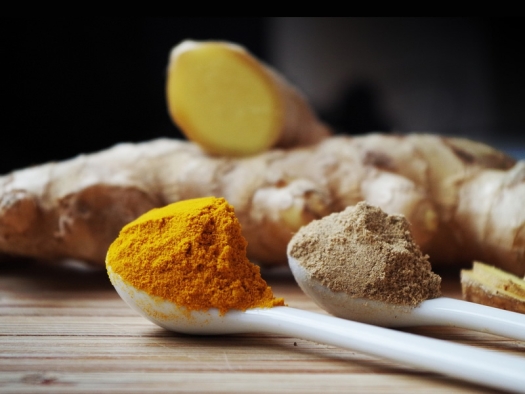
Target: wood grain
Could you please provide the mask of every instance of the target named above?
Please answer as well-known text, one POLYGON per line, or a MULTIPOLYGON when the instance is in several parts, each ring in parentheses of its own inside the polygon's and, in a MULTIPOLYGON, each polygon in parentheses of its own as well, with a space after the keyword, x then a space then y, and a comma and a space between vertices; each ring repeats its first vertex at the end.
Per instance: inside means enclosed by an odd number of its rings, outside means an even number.
MULTIPOLYGON (((494 391, 351 351, 294 338, 266 334, 205 337, 180 335, 165 331, 139 316, 124 304, 114 290, 103 271, 80 270, 67 267, 49 267, 30 262, 8 261, 0 264, 0 393, 128 393, 132 392, 225 393, 361 393, 401 393, 414 392, 437 393, 488 393, 494 391)), ((451 328, 426 327, 406 330, 422 335, 519 355, 525 357, 525 343, 486 334, 451 328)), ((324 313, 300 291, 288 271, 263 273, 276 295, 285 297, 289 306, 324 313)), ((443 290, 447 296, 460 297, 457 272, 444 272, 443 290)))

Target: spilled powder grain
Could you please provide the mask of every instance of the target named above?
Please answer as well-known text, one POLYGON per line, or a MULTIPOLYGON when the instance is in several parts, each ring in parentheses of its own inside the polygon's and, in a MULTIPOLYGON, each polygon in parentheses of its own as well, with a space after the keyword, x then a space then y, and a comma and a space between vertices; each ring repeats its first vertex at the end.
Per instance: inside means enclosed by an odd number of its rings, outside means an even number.
POLYGON ((292 238, 289 247, 289 252, 306 270, 314 278, 333 291, 346 293, 355 298, 364 298, 401 305, 416 305, 426 299, 434 298, 440 295, 441 278, 431 271, 431 266, 427 256, 422 253, 411 237, 407 220, 402 215, 388 215, 378 208, 362 202, 354 206, 315 221, 304 227, 292 238))

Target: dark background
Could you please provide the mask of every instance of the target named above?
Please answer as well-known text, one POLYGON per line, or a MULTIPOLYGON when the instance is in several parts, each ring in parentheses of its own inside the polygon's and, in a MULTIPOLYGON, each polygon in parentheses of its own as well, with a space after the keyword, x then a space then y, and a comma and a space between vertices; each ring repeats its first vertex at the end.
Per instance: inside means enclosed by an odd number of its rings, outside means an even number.
MULTIPOLYGON (((340 132, 354 134, 377 130, 387 132, 427 131, 478 138, 514 153, 525 147, 525 64, 522 19, 444 18, 332 18, 294 20, 286 18, 142 18, 32 19, 3 18, 1 26, 2 60, 2 140, 0 144, 0 173, 52 160, 59 160, 102 149, 121 141, 141 141, 163 136, 183 138, 168 116, 164 94, 165 72, 170 49, 183 39, 190 38, 199 40, 218 39, 238 42, 258 57, 276 67, 305 91, 324 120, 340 132), (317 104, 315 87, 308 87, 308 79, 295 78, 294 70, 308 76, 308 61, 298 57, 295 65, 289 48, 302 48, 316 60, 320 50, 300 39, 301 30, 296 28, 297 21, 307 32, 311 24, 316 30, 317 48, 329 49, 334 40, 329 31, 323 44, 324 31, 339 25, 334 51, 340 51, 346 42, 380 45, 383 39, 388 43, 383 56, 372 58, 371 62, 383 63, 396 62, 398 69, 412 70, 409 63, 417 64, 418 74, 408 70, 397 85, 413 87, 398 94, 379 75, 384 68, 371 63, 367 80, 348 78, 351 89, 334 89, 330 106, 317 104), (425 122, 420 122, 426 130, 419 130, 417 120, 422 110, 409 103, 422 101, 410 96, 416 89, 419 95, 431 97, 437 86, 448 95, 434 97, 425 122), (447 123, 431 120, 440 118, 438 110, 440 100, 445 104, 482 100, 484 106, 458 108, 450 113, 447 123), (435 80, 424 69, 440 70, 443 59, 448 61, 445 81, 435 80), (460 82, 478 68, 485 70, 462 91, 460 82), (455 74, 455 54, 462 54, 460 74, 455 74), (462 45, 469 46, 471 41, 476 43, 475 59, 462 45), (482 84, 484 89, 475 89, 476 83, 482 84), (419 112, 410 114, 411 106, 419 112), (478 118, 483 122, 468 121, 478 118)), ((332 62, 326 64, 326 74, 331 73, 331 67, 344 67, 344 62, 337 63, 337 52, 332 62)), ((318 69, 312 78, 324 78, 318 69)))

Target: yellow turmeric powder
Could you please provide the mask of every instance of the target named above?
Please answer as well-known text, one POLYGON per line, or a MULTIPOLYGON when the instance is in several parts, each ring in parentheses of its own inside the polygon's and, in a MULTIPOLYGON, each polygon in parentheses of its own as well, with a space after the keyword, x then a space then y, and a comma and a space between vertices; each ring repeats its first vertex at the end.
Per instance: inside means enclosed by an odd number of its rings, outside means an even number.
POLYGON ((259 267, 251 263, 246 256, 247 243, 241 232, 241 227, 232 208, 224 198, 207 197, 178 202, 159 209, 153 209, 127 225, 122 229, 118 237, 111 245, 107 253, 106 264, 126 282, 138 289, 185 307, 189 310, 206 310, 210 308, 218 308, 222 314, 231 309, 244 310, 255 307, 270 307, 284 304, 283 299, 275 298, 271 289, 261 277, 259 267))

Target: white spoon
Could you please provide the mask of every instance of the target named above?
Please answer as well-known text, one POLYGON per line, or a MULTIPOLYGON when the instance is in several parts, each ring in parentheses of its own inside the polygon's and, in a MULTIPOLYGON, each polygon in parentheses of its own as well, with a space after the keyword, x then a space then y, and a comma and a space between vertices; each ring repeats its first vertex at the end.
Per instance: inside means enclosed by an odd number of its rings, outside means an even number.
POLYGON ((343 292, 334 292, 309 275, 307 271, 295 258, 288 256, 289 265, 294 276, 301 289, 308 295, 322 308, 334 315, 346 319, 387 327, 408 327, 413 326, 436 325, 458 327, 489 333, 525 341, 525 315, 469 302, 443 297, 424 301, 414 308, 361 298, 353 298, 343 292))
POLYGON ((216 308, 205 311, 190 311, 171 302, 149 294, 137 289, 123 280, 108 267, 109 278, 119 294, 129 306, 154 323, 168 330, 189 334, 226 334, 262 332, 291 336, 349 349, 413 366, 417 368, 440 373, 482 385, 518 392, 525 392, 525 358, 499 354, 495 352, 388 329, 287 307, 259 308, 249 309, 245 311, 230 311, 221 316, 216 308))

